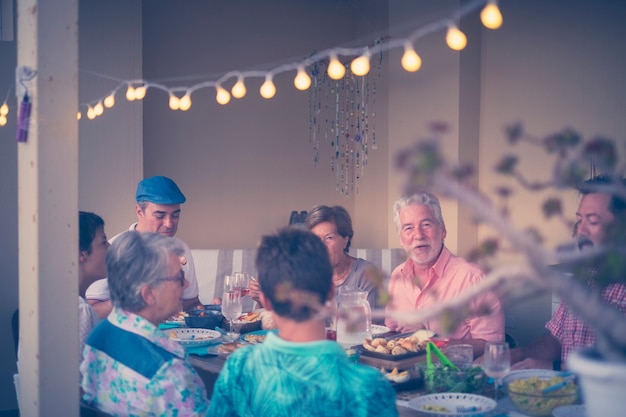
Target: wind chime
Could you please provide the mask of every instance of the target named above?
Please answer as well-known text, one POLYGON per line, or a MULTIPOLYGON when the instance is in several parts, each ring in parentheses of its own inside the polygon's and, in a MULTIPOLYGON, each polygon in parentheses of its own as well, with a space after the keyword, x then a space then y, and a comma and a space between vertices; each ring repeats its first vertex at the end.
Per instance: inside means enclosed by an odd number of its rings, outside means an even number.
MULTIPOLYGON (((334 80, 329 77, 327 71, 329 61, 320 61, 313 65, 311 71, 312 86, 309 90, 309 139, 314 151, 314 163, 317 168, 320 161, 320 151, 322 142, 330 144, 329 167, 336 177, 336 190, 347 196, 352 192, 358 192, 358 186, 368 162, 369 152, 378 149, 375 124, 376 112, 376 94, 377 84, 381 76, 382 49, 372 61, 377 68, 364 76, 356 76, 351 73, 348 63, 346 74, 342 79, 334 80)), ((376 40, 375 45, 380 45, 381 40, 376 40)))

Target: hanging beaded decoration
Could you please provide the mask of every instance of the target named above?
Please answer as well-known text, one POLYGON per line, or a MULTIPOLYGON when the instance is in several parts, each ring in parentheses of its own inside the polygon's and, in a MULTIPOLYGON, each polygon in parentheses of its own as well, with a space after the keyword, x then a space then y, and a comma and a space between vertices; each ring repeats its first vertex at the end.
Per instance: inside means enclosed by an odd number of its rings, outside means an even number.
MULTIPOLYGON (((375 126, 376 108, 376 86, 381 74, 382 50, 372 55, 372 63, 377 64, 375 69, 362 77, 352 75, 348 66, 344 79, 336 80, 330 79, 327 74, 328 60, 315 63, 311 70, 312 86, 309 90, 309 142, 313 145, 315 167, 320 163, 320 146, 322 141, 331 144, 330 168, 335 174, 337 191, 347 196, 352 192, 358 192, 358 185, 367 164, 370 150, 374 151, 378 149, 375 126)), ((376 40, 375 45, 381 45, 381 40, 376 40)))

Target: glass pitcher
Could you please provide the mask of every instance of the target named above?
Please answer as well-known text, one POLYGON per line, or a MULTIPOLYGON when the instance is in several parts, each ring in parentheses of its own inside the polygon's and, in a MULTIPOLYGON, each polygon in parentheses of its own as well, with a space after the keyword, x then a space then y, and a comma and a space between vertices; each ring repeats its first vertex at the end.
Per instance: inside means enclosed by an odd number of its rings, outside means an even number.
POLYGON ((371 308, 367 299, 368 293, 357 289, 345 289, 340 287, 338 294, 337 342, 345 348, 351 347, 357 345, 361 345, 366 338, 371 338, 371 308))

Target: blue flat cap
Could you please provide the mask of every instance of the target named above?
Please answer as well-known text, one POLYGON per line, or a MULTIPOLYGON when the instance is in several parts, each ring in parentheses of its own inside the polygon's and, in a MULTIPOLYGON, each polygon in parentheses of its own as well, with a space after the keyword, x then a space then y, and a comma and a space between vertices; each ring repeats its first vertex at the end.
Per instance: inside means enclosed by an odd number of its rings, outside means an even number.
POLYGON ((181 191, 174 181, 169 178, 162 176, 154 176, 149 178, 144 179, 138 183, 136 194, 136 201, 139 202, 147 201, 156 204, 180 204, 185 203, 186 199, 181 191))

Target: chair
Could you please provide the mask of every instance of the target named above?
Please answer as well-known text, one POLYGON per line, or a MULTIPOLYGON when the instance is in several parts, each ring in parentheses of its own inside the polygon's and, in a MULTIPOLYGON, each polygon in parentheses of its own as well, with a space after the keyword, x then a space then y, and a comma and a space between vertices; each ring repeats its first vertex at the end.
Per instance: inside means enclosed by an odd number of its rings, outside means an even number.
POLYGON ((510 349, 516 348, 518 345, 516 340, 514 337, 507 333, 505 333, 505 340, 508 344, 510 349))
POLYGON ((14 344, 16 359, 18 355, 19 335, 19 308, 14 311, 11 321, 12 329, 12 333, 14 344))

